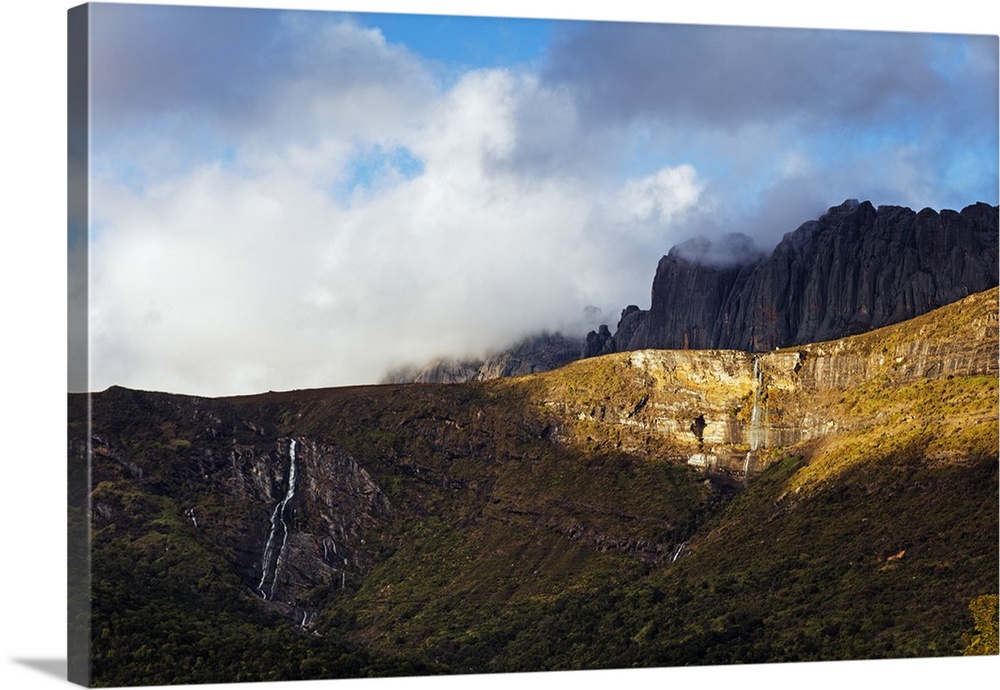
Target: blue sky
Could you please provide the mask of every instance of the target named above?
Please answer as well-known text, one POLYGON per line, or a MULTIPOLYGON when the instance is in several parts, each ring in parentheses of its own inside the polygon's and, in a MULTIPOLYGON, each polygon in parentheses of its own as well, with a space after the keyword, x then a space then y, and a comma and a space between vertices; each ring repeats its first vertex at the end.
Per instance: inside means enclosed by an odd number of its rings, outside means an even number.
POLYGON ((549 20, 509 17, 490 17, 377 13, 352 13, 348 15, 363 25, 378 29, 390 43, 406 45, 413 52, 457 71, 473 68, 505 67, 538 61, 544 54, 550 40, 554 22, 549 20))
POLYGON ((91 278, 92 389, 114 384, 203 395, 374 382, 391 366, 443 355, 472 356, 540 330, 586 331, 585 307, 598 306, 612 327, 625 304, 647 307, 655 263, 672 245, 694 236, 744 231, 765 251, 791 230, 848 197, 935 210, 997 200, 997 38, 988 36, 471 17, 251 9, 92 5, 91 278))

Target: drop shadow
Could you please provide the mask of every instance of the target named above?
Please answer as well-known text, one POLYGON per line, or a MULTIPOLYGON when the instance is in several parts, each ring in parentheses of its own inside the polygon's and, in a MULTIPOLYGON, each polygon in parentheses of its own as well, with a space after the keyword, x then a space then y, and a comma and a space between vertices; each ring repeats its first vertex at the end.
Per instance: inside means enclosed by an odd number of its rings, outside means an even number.
POLYGON ((12 661, 50 676, 63 680, 67 679, 67 658, 13 658, 12 661))

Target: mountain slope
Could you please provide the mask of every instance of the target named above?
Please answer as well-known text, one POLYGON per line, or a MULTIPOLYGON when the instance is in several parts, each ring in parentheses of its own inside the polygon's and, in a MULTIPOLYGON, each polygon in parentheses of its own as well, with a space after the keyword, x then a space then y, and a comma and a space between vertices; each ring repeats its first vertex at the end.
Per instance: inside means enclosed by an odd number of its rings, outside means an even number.
POLYGON ((71 462, 93 461, 90 513, 94 548, 94 671, 97 684, 315 677, 958 654, 972 625, 968 602, 997 590, 997 292, 996 288, 906 322, 859 336, 756 355, 731 351, 639 351, 580 361, 547 374, 458 385, 387 385, 208 399, 115 389, 91 396, 93 420, 70 418, 71 462), (150 654, 167 638, 169 655, 150 654))

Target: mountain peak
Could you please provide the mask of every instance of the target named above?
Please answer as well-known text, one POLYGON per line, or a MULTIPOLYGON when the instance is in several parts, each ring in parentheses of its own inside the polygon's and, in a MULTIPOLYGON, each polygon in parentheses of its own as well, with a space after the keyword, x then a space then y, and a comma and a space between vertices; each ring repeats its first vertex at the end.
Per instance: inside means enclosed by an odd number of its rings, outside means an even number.
POLYGON ((758 351, 847 336, 905 320, 998 285, 998 208, 976 203, 959 212, 917 211, 905 207, 881 206, 876 210, 870 201, 848 200, 786 235, 769 256, 758 255, 749 237, 734 234, 717 241, 699 237, 676 246, 660 261, 653 282, 650 310, 624 318, 608 344, 602 343, 600 352, 659 348, 674 349, 719 348, 758 351))

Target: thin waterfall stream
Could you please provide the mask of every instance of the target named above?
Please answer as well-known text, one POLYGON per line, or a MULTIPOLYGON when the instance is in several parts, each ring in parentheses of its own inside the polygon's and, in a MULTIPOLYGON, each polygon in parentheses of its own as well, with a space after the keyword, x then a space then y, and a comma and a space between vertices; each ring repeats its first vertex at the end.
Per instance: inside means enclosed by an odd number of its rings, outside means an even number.
POLYGON ((275 507, 271 516, 271 529, 264 550, 262 558, 262 576, 257 590, 265 600, 273 598, 277 582, 277 576, 281 565, 284 548, 287 542, 289 530, 285 517, 287 506, 294 496, 296 475, 296 441, 291 438, 289 448, 289 465, 288 486, 285 496, 275 507), (280 546, 275 550, 276 539, 279 529, 282 533, 280 546), (270 588, 265 591, 265 586, 270 576, 270 588))
POLYGON ((755 357, 753 361, 754 396, 750 419, 749 439, 750 449, 746 455, 743 468, 744 480, 748 477, 749 473, 751 457, 763 444, 763 437, 761 396, 763 387, 763 375, 759 358, 755 357))

